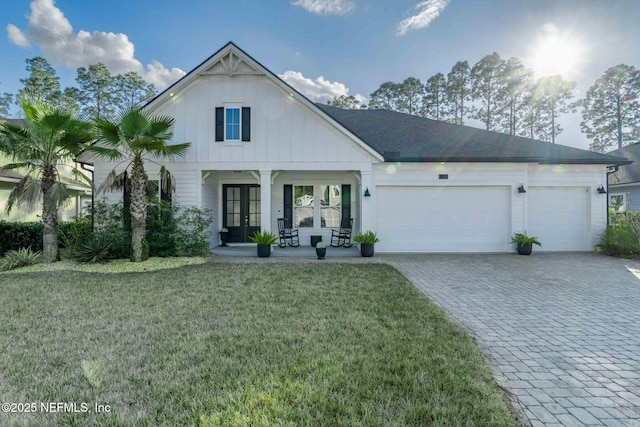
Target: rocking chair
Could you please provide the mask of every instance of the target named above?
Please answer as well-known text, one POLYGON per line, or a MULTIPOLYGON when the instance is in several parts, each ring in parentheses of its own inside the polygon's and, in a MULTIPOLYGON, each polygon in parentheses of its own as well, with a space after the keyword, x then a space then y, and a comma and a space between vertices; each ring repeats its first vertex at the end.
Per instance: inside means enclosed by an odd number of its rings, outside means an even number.
POLYGON ((282 248, 286 247, 288 245, 294 247, 299 247, 299 241, 298 230, 291 227, 290 219, 286 218, 279 218, 277 219, 279 234, 279 241, 278 246, 282 248))
POLYGON ((338 247, 342 246, 347 248, 352 246, 351 240, 352 234, 352 228, 353 218, 343 218, 341 222, 340 228, 337 230, 332 230, 331 243, 329 244, 333 247, 338 247))

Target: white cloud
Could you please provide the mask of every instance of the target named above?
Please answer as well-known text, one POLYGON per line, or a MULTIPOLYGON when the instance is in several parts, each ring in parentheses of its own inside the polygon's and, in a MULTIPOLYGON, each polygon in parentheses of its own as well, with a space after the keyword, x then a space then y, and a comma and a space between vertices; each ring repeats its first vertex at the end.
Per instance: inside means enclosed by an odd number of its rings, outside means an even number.
MULTIPOLYGON (((326 80, 322 75, 314 80, 304 77, 301 72, 288 70, 278 76, 288 84, 314 102, 325 103, 337 96, 344 95, 349 96, 349 89, 343 83, 337 82, 333 82, 326 80)), ((362 103, 360 104, 365 104, 367 100, 364 96, 357 94, 353 96, 362 103)))
POLYGON ((30 48, 31 44, 24 33, 17 27, 12 24, 8 24, 6 28, 9 40, 14 44, 20 47, 25 48, 30 48))
POLYGON ((447 7, 451 0, 428 0, 418 3, 413 9, 418 12, 410 17, 405 19, 399 23, 396 29, 396 35, 403 35, 412 30, 425 28, 435 19, 439 16, 442 11, 447 7))
MULTIPOLYGON (((55 6, 54 0, 34 0, 31 4, 31 14, 27 15, 28 22, 27 31, 34 44, 38 45, 48 59, 55 63, 61 63, 70 68, 86 67, 93 64, 104 63, 113 74, 120 74, 129 71, 136 71, 147 81, 156 85, 160 91, 185 74, 182 70, 175 68, 168 70, 158 60, 146 66, 147 72, 141 63, 134 57, 135 47, 126 34, 96 31, 92 33, 82 30, 75 34, 71 23, 67 20, 62 11, 55 6)), ((18 32, 24 36, 18 28, 10 24, 18 32)), ((10 39, 15 42, 10 33, 10 39)))
POLYGON ((321 15, 345 15, 351 13, 355 8, 355 2, 348 0, 297 0, 291 3, 293 5, 302 7, 309 12, 321 15))

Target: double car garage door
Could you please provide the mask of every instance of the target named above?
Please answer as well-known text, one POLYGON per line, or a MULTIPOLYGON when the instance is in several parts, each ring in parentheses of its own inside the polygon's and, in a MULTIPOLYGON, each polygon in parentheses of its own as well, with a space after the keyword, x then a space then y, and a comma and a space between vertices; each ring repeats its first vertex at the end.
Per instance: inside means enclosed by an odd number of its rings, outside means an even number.
MULTIPOLYGON (((381 242, 377 246, 379 251, 398 252, 508 252, 512 250, 511 233, 512 197, 525 197, 511 192, 511 186, 453 187, 377 187, 376 225, 381 242)), ((544 250, 568 251, 573 250, 589 250, 590 243, 589 230, 589 194, 584 188, 562 187, 529 187, 528 192, 527 231, 541 240, 544 250)))

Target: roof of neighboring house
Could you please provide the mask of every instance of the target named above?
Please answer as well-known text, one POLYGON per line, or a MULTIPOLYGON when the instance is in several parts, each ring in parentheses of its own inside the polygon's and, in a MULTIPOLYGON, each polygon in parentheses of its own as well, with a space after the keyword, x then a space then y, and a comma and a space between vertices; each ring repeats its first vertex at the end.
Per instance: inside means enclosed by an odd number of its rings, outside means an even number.
POLYGON ((13 180, 18 180, 22 178, 22 175, 21 175, 17 173, 12 170, 6 169, 2 167, 0 167, 0 180, 10 179, 13 180))
POLYGON ((636 182, 640 182, 640 143, 634 143, 613 151, 606 154, 627 159, 635 162, 632 164, 620 167, 618 171, 609 175, 608 181, 609 185, 622 184, 627 184, 636 182))
POLYGON ((347 110, 320 104, 315 104, 322 110, 382 155, 387 162, 519 162, 547 164, 593 164, 620 165, 630 163, 627 159, 584 150, 527 138, 434 120, 386 110, 347 110))

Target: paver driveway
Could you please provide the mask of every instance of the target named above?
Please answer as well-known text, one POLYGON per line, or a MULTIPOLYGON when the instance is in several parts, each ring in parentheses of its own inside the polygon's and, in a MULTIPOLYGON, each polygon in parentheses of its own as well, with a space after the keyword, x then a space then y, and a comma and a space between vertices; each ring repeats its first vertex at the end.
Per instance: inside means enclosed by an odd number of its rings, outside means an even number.
POLYGON ((640 281, 626 266, 640 270, 640 263, 586 253, 535 253, 530 257, 506 254, 466 255, 380 255, 377 259, 395 266, 432 299, 472 332, 485 352, 495 376, 513 395, 531 424, 535 426, 640 426, 640 281))

